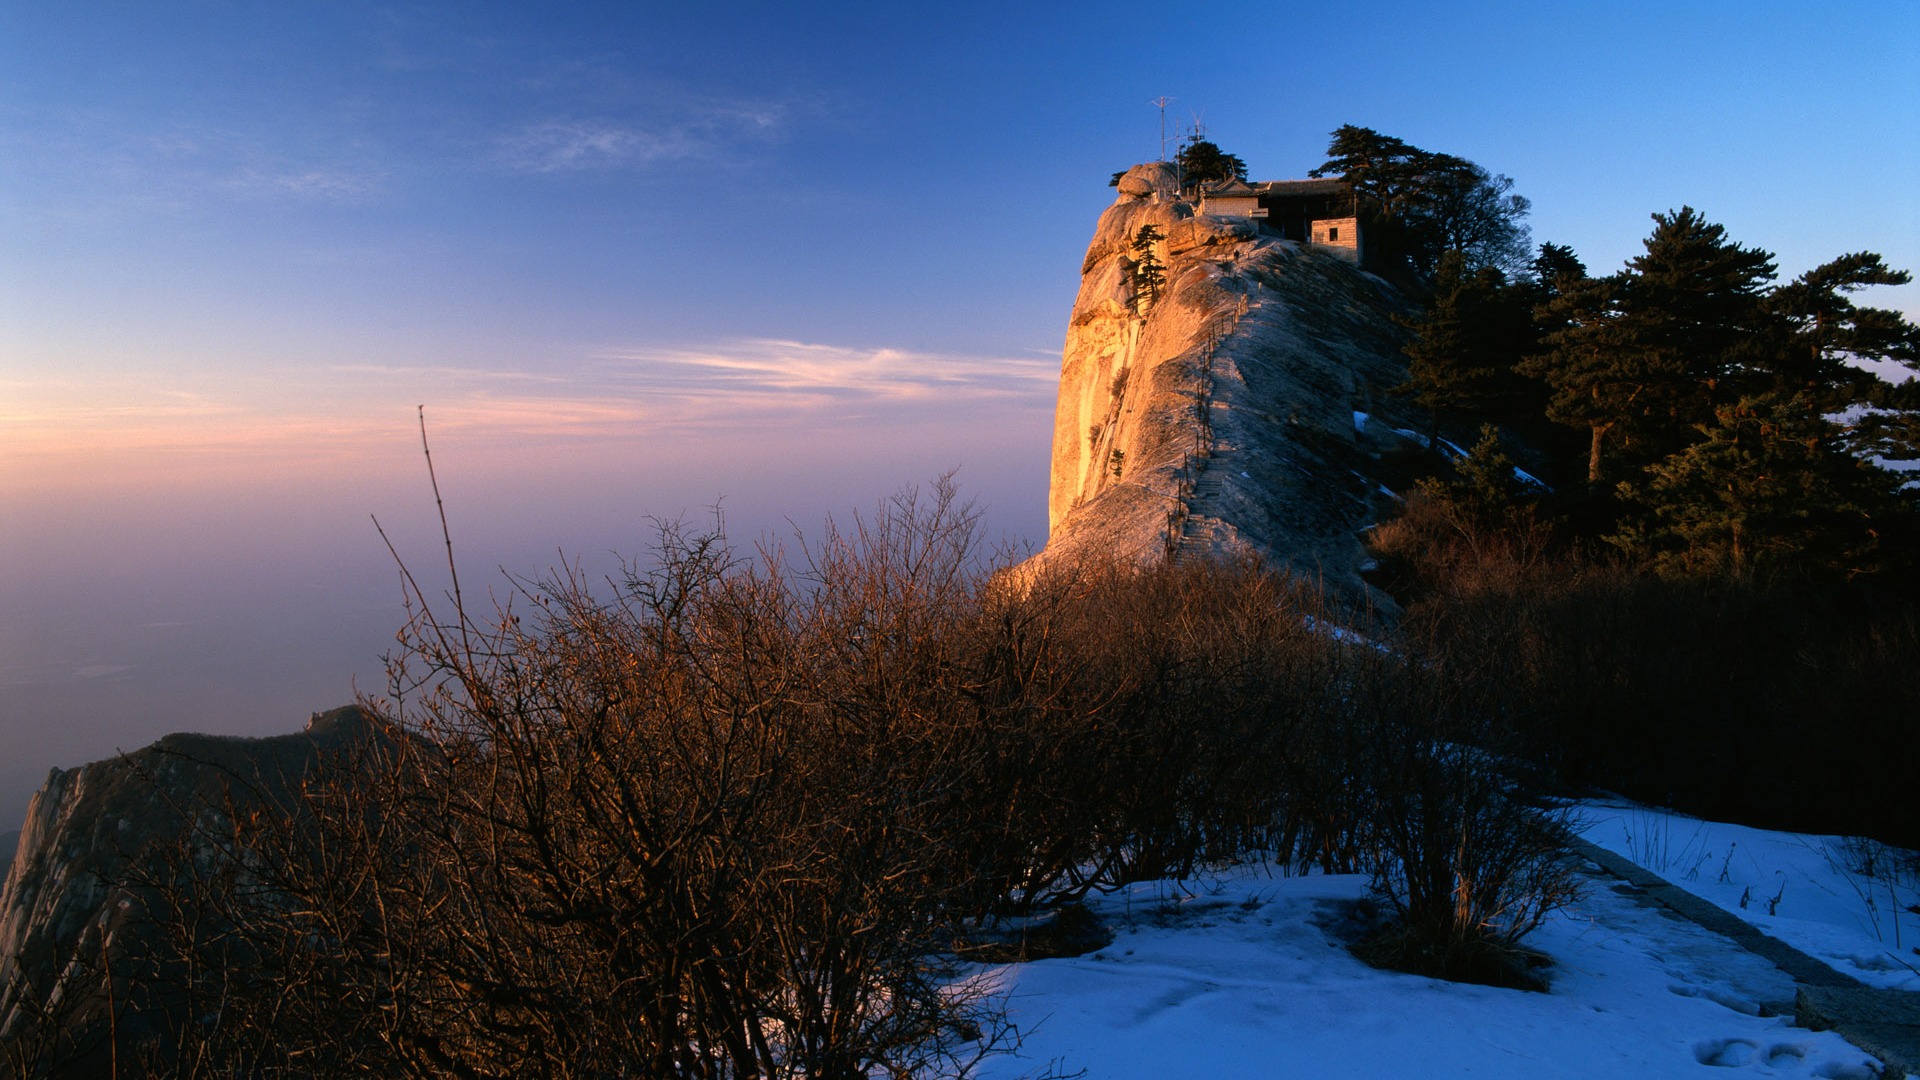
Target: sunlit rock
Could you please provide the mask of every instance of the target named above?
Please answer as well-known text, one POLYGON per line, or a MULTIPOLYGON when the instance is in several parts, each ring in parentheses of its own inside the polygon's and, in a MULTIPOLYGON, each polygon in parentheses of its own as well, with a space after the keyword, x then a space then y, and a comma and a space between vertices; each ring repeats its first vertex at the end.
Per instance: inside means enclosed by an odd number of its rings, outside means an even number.
POLYGON ((1144 560, 1168 556, 1204 557, 1246 547, 1300 574, 1321 579, 1343 599, 1384 604, 1358 577, 1366 558, 1359 535, 1392 498, 1378 483, 1380 452, 1372 432, 1418 426, 1390 389, 1405 379, 1404 333, 1393 320, 1412 306, 1391 284, 1357 266, 1353 250, 1286 238, 1255 216, 1202 214, 1180 190, 1170 162, 1134 166, 1118 180, 1116 198, 1094 227, 1066 337, 1052 448, 1049 503, 1050 540, 1039 563, 1086 551, 1144 560), (1151 258, 1164 268, 1159 298, 1145 296, 1140 266, 1151 258), (1148 225, 1162 236, 1146 252, 1134 244, 1148 225), (1378 419, 1356 424, 1357 412, 1378 419))

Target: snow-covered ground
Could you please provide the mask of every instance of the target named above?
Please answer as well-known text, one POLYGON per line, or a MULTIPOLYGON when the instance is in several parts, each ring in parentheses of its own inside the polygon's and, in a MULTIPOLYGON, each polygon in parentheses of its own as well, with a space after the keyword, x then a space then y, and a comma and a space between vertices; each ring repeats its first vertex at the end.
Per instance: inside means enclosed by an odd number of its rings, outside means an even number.
MULTIPOLYGON (((1760 1014, 1794 999, 1794 983, 1772 965, 1706 930, 1645 904, 1605 875, 1590 878, 1585 896, 1526 941, 1553 959, 1546 994, 1458 984, 1371 969, 1353 957, 1337 936, 1342 914, 1368 891, 1361 877, 1279 876, 1269 868, 1250 865, 1186 883, 1144 883, 1091 904, 1117 935, 1110 946, 1090 955, 1004 966, 986 973, 1003 988, 1024 1042, 1017 1056, 988 1059, 980 1074, 993 1078, 1084 1070, 1088 1080, 1124 1077, 1310 1077, 1643 1078, 1735 1075, 1837 1078, 1877 1077, 1877 1063, 1837 1035, 1795 1028, 1787 1017, 1760 1014)), ((1853 893, 1814 851, 1820 840, 1715 825, 1695 835, 1692 821, 1621 805, 1588 806, 1588 837, 1632 857, 1619 823, 1631 821, 1644 837, 1652 821, 1667 818, 1687 861, 1668 864, 1680 879, 1696 862, 1713 898, 1787 881, 1787 893, 1774 917, 1745 912, 1779 935, 1863 978, 1886 969, 1852 958, 1878 955, 1880 944, 1843 901, 1853 893), (1736 844, 1727 883, 1718 882, 1720 849, 1736 844)))
POLYGON ((1873 846, 1844 838, 1783 833, 1705 821, 1624 802, 1590 802, 1580 808, 1585 837, 1738 916, 1770 935, 1871 986, 1920 992, 1920 898, 1914 868, 1900 869, 1884 851, 1875 860, 1881 873, 1868 874, 1861 864, 1873 846))

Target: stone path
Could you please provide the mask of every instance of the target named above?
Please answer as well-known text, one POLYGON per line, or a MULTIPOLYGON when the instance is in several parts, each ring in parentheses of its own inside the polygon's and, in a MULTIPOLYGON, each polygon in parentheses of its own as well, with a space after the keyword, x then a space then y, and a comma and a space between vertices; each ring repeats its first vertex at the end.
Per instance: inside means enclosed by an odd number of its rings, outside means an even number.
POLYGON ((1195 478, 1191 492, 1185 500, 1186 513, 1181 526, 1181 535, 1174 554, 1176 561, 1210 558, 1217 554, 1218 548, 1213 529, 1218 517, 1218 506, 1228 466, 1225 460, 1229 453, 1216 445, 1195 478))
POLYGON ((1814 1030, 1833 1030, 1886 1064, 1888 1077, 1920 1073, 1920 993, 1872 988, 1769 935, 1711 903, 1696 896, 1620 856, 1575 837, 1575 852, 1634 889, 1644 902, 1664 908, 1682 918, 1725 937, 1750 952, 1769 961, 1793 979, 1797 986, 1796 1001, 1768 1003, 1769 1009, 1783 1015, 1792 1012, 1798 1025, 1814 1030))

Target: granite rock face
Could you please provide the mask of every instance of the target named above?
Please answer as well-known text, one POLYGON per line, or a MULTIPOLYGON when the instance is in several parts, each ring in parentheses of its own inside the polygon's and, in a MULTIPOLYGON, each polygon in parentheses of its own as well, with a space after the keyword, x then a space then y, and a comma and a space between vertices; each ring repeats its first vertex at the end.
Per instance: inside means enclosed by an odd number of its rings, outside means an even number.
POLYGON ((1049 506, 1050 538, 1038 565, 1088 552, 1133 559, 1212 556, 1243 548, 1325 584, 1338 598, 1391 607, 1359 578, 1367 556, 1358 536, 1395 498, 1379 484, 1381 457, 1407 449, 1408 433, 1419 426, 1407 405, 1388 391, 1406 378, 1402 330, 1393 320, 1413 307, 1394 287, 1337 253, 1280 237, 1252 218, 1207 215, 1180 192, 1170 163, 1133 166, 1119 181, 1117 199, 1100 217, 1089 246, 1065 344, 1052 448, 1049 506), (1157 300, 1143 294, 1135 241, 1149 225, 1163 237, 1151 249, 1166 278, 1157 300))

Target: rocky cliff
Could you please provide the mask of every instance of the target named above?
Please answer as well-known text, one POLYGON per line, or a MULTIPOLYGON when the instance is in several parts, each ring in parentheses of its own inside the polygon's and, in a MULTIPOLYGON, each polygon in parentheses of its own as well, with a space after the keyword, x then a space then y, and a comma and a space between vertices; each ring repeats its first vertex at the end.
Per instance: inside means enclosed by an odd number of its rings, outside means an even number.
POLYGON ((156 854, 192 842, 196 829, 214 825, 227 807, 275 805, 323 755, 365 739, 369 721, 352 706, 314 715, 302 733, 261 739, 174 734, 140 751, 68 770, 53 770, 43 788, 32 798, 0 904, 0 1077, 52 1070, 69 1075, 93 1075, 112 1055, 114 1041, 130 1054, 155 1017, 129 1008, 128 935, 137 931, 141 892, 131 881, 156 854))
POLYGON ((1327 584, 1341 598, 1384 604, 1359 579, 1366 556, 1358 535, 1392 496, 1381 487, 1382 458, 1406 447, 1407 408, 1387 391, 1404 379, 1403 333, 1392 319, 1411 307, 1392 285, 1356 265, 1350 253, 1284 239, 1253 218, 1211 216, 1181 195, 1170 163, 1132 167, 1118 182, 1118 195, 1094 228, 1066 338, 1053 441, 1049 504, 1050 538, 1040 563, 1095 551, 1127 558, 1202 557, 1243 547, 1327 584), (1164 269, 1164 284, 1152 299, 1139 268, 1150 259, 1164 269), (1148 225, 1163 239, 1137 246, 1148 225))

